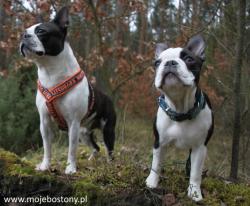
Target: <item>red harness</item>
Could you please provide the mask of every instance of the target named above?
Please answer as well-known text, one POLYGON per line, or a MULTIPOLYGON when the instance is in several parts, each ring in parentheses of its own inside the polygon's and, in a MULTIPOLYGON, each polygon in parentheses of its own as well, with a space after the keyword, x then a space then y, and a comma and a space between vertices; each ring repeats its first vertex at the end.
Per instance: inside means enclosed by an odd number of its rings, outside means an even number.
MULTIPOLYGON (((56 106, 56 100, 67 93, 72 89, 79 83, 81 82, 85 75, 83 71, 80 68, 75 74, 69 77, 62 82, 53 87, 49 88, 44 88, 39 80, 37 82, 38 91, 39 90, 46 100, 46 105, 49 113, 54 119, 57 123, 60 129, 65 130, 69 129, 68 128, 67 123, 57 107, 56 106)), ((95 97, 94 96, 93 87, 89 84, 90 93, 89 98, 88 110, 87 114, 84 118, 88 116, 94 105, 94 101, 95 97)))

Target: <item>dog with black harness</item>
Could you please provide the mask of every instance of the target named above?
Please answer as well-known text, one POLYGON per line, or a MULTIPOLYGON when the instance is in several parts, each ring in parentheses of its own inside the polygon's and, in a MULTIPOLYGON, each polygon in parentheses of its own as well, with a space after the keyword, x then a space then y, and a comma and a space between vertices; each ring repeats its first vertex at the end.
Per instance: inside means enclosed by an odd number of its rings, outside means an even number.
POLYGON ((151 171, 146 181, 148 188, 154 188, 158 186, 160 169, 162 164, 166 146, 171 143, 175 144, 177 147, 182 148, 190 149, 191 155, 191 167, 188 191, 188 196, 195 201, 203 200, 200 187, 203 166, 207 151, 207 144, 213 132, 213 114, 208 97, 199 87, 200 72, 205 58, 205 42, 200 34, 191 38, 184 48, 169 48, 166 44, 162 43, 156 45, 155 58, 155 79, 154 83, 157 90, 161 92, 161 96, 158 99, 159 108, 153 125, 155 140, 153 151, 153 158, 151 171))
POLYGON ((36 103, 40 117, 40 129, 43 141, 44 155, 42 162, 35 168, 42 171, 50 169, 51 153, 51 143, 53 136, 52 123, 53 119, 58 125, 60 129, 68 131, 69 141, 69 146, 67 164, 65 174, 71 174, 76 172, 76 155, 79 138, 88 138, 84 140, 93 148, 93 154, 100 150, 91 135, 85 135, 82 137, 83 131, 87 130, 85 122, 89 122, 89 129, 99 128, 103 131, 104 142, 107 149, 108 159, 112 159, 112 154, 114 149, 115 135, 116 116, 113 104, 110 98, 96 89, 89 83, 83 70, 81 70, 79 65, 68 42, 66 41, 67 31, 69 23, 69 13, 67 7, 63 7, 56 15, 53 21, 36 24, 26 29, 22 37, 20 45, 20 50, 23 55, 33 61, 36 65, 38 69, 38 75, 36 103))

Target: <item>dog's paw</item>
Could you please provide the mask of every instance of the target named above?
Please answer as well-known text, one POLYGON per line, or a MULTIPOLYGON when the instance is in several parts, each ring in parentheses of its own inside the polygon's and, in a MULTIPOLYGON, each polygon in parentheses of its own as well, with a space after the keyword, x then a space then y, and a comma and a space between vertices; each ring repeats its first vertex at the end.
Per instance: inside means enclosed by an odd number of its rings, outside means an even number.
POLYGON ((146 182, 146 186, 149 188, 156 188, 158 185, 159 180, 159 176, 156 174, 151 174, 147 177, 146 182))
POLYGON ((90 156, 89 156, 88 160, 90 161, 94 159, 96 159, 94 158, 98 155, 98 151, 94 150, 90 156))
POLYGON ((112 163, 114 159, 114 158, 113 154, 109 154, 107 157, 107 163, 112 163))
POLYGON ((70 164, 66 167, 65 172, 65 174, 72 174, 76 173, 76 166, 75 166, 71 164, 70 164))
POLYGON ((49 170, 50 166, 50 164, 48 162, 44 161, 39 164, 37 164, 35 169, 38 171, 44 171, 49 170))
POLYGON ((189 197, 196 202, 201 201, 203 198, 201 192, 200 186, 194 184, 190 184, 188 188, 188 197, 189 197))

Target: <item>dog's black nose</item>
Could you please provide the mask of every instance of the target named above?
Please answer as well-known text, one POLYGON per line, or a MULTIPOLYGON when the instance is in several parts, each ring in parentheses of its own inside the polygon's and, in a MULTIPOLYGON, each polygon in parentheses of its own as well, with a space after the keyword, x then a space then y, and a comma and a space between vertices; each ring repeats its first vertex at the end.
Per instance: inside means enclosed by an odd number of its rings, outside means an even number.
POLYGON ((24 39, 27 39, 32 37, 32 35, 31 35, 26 32, 24 32, 22 36, 23 36, 24 39))
POLYGON ((178 62, 174 60, 169 60, 171 61, 167 61, 165 64, 166 67, 176 66, 178 63, 178 62))

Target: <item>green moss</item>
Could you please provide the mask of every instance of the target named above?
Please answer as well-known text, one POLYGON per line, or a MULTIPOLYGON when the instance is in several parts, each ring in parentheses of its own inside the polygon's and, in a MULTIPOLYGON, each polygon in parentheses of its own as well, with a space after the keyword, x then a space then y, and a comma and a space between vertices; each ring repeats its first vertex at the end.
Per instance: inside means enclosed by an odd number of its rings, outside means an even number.
MULTIPOLYGON (((203 186, 208 192, 208 198, 206 198, 206 202, 208 203, 213 201, 213 199, 218 199, 225 203, 226 205, 235 206, 242 205, 246 205, 246 206, 250 204, 250 187, 245 184, 242 183, 236 184, 225 182, 224 181, 209 177, 210 178, 206 178, 203 182, 203 186)), ((214 205, 219 204, 219 203, 215 201, 214 205)))
POLYGON ((0 175, 9 176, 28 177, 33 175, 38 176, 46 177, 49 179, 51 179, 51 175, 48 174, 50 173, 40 173, 34 170, 34 165, 32 165, 29 161, 23 160, 18 156, 15 154, 8 151, 6 151, 0 148, 0 175))
MULTIPOLYGON (((145 165, 150 155, 147 150, 147 155, 142 155, 143 151, 139 151, 131 145, 130 147, 125 147, 118 143, 115 155, 115 160, 108 164, 105 155, 105 151, 102 146, 101 154, 95 160, 91 161, 87 160, 90 151, 83 146, 79 146, 78 157, 78 174, 71 176, 64 175, 65 164, 66 162, 67 146, 52 149, 55 155, 52 160, 52 168, 51 172, 38 172, 33 169, 41 158, 41 152, 35 153, 25 160, 12 153, 0 149, 0 186, 3 190, 4 194, 20 194, 27 194, 41 190, 46 189, 44 193, 54 196, 59 195, 79 197, 88 197, 88 206, 125 205, 143 205, 145 206, 155 204, 161 205, 161 197, 167 193, 171 193, 175 195, 177 201, 182 205, 188 206, 197 205, 189 199, 186 194, 189 179, 185 176, 184 164, 180 162, 178 164, 174 161, 169 160, 163 168, 161 180, 158 188, 155 192, 145 188, 145 180, 149 172, 149 165, 145 165)), ((208 177, 203 179, 202 188, 205 199, 200 205, 219 206, 223 203, 231 206, 246 205, 250 205, 250 187, 245 184, 231 184, 216 178, 208 177)))
POLYGON ((55 175, 49 172, 38 172, 34 170, 34 165, 27 161, 23 160, 19 157, 13 153, 0 149, 0 185, 1 191, 3 195, 11 195, 40 194, 40 191, 45 191, 49 194, 55 193, 57 188, 59 192, 71 191, 71 187, 64 183, 58 178, 55 177, 55 175))
POLYGON ((4 174, 12 176, 14 175, 18 175, 23 172, 23 168, 24 170, 24 175, 28 169, 29 173, 31 171, 27 163, 21 161, 21 159, 15 154, 4 150, 0 148, 0 174, 4 175, 4 174))
POLYGON ((1 148, 0 149, 0 158, 3 163, 3 161, 8 164, 12 164, 15 163, 13 164, 20 162, 20 161, 19 157, 15 154, 7 151, 1 148))
POLYGON ((82 198, 87 196, 88 201, 87 204, 89 205, 93 205, 94 202, 97 202, 97 199, 101 199, 103 193, 99 187, 88 180, 84 179, 85 180, 78 180, 74 183, 72 184, 73 188, 73 192, 75 197, 82 198))
POLYGON ((163 177, 163 184, 166 189, 167 187, 167 191, 170 193, 177 194, 181 194, 181 195, 187 190, 188 186, 188 179, 185 175, 184 171, 179 169, 174 168, 170 168, 166 170, 162 173, 163 177))

